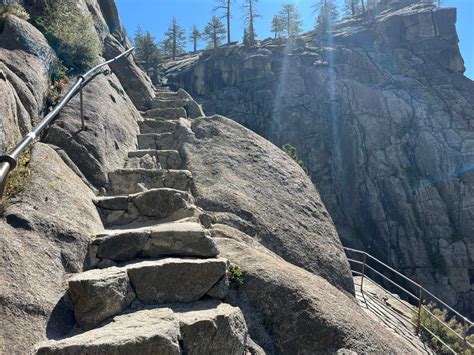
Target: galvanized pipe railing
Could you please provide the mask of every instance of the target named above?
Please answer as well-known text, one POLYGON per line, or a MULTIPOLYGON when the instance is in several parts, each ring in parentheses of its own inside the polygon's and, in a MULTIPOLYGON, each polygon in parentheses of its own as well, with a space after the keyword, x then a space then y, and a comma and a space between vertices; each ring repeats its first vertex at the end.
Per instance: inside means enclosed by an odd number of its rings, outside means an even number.
POLYGON ((86 74, 79 76, 75 84, 71 87, 53 110, 47 115, 43 119, 31 132, 27 134, 11 152, 0 157, 0 199, 2 197, 6 187, 9 173, 17 167, 17 159, 36 138, 40 136, 44 129, 50 124, 69 101, 79 92, 81 96, 80 104, 81 106, 80 110, 82 131, 85 129, 83 102, 83 88, 96 76, 101 73, 98 70, 116 61, 123 57, 129 56, 134 49, 133 47, 119 55, 90 69, 86 74))
MULTIPOLYGON (((371 271, 400 290, 415 302, 417 307, 417 314, 416 325, 411 320, 407 320, 415 326, 415 332, 418 336, 422 328, 449 350, 456 355, 456 352, 438 336, 424 326, 421 322, 422 311, 424 311, 431 317, 441 324, 463 343, 465 350, 470 349, 474 349, 474 345, 468 342, 466 339, 469 330, 473 325, 472 321, 455 310, 437 297, 432 293, 422 286, 381 261, 367 253, 363 251, 351 248, 344 247, 346 253, 353 253, 362 256, 362 260, 351 259, 348 254, 348 261, 352 264, 360 265, 361 271, 355 270, 351 267, 351 272, 356 275, 361 276, 361 292, 363 292, 363 280, 366 278, 373 282, 376 286, 386 291, 384 288, 367 275, 367 271, 371 271), (462 321, 464 326, 463 335, 451 328, 448 324, 431 312, 428 308, 423 305, 423 300, 427 300, 428 297, 447 310, 458 317, 462 321), (372 260, 377 264, 382 266, 404 280, 418 291, 418 295, 414 294, 368 264, 368 260, 372 260)), ((396 297, 392 297, 401 303, 402 301, 396 297)))

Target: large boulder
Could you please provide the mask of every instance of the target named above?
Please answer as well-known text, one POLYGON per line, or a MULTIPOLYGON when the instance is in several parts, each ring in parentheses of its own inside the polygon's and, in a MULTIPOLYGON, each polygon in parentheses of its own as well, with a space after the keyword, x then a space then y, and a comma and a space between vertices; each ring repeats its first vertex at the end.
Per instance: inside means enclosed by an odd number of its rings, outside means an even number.
POLYGON ((349 349, 358 353, 412 353, 414 348, 400 339, 395 340, 392 335, 377 323, 369 318, 357 304, 353 297, 333 286, 321 277, 289 263, 260 245, 254 238, 226 225, 215 225, 211 230, 221 253, 225 257, 234 265, 238 265, 243 273, 243 286, 233 290, 225 300, 241 308, 246 318, 251 337, 270 354, 320 354, 336 353, 340 348, 349 349))
MULTIPOLYGON (((154 90, 151 81, 148 77, 137 65, 133 59, 132 54, 126 58, 123 58, 111 64, 111 68, 118 77, 123 87, 132 101, 139 110, 144 111, 150 109, 154 96, 154 90)), ((127 50, 113 36, 109 35, 104 39, 104 57, 107 59, 112 59, 127 50)))
POLYGON ((63 300, 66 273, 78 272, 83 269, 90 236, 103 228, 100 219, 92 200, 94 194, 87 186, 63 161, 56 151, 48 145, 37 143, 32 150, 31 160, 28 166, 28 179, 12 181, 23 192, 10 200, 0 221, 0 286, 0 316, 2 323, 0 330, 0 353, 29 353, 34 345, 47 337, 51 339, 62 337, 74 327, 75 321, 72 313, 63 300))
POLYGON ((85 176, 95 187, 102 187, 107 185, 109 172, 123 167, 128 152, 136 149, 136 137, 138 133, 138 126, 137 122, 140 118, 140 114, 132 103, 115 75, 111 74, 107 76, 99 75, 84 88, 84 112, 86 123, 86 130, 81 130, 80 107, 79 95, 72 99, 68 105, 63 109, 58 117, 49 129, 45 138, 47 142, 61 147, 85 176))
POLYGON ((12 15, 8 15, 4 23, 4 29, 0 36, 0 90, 1 94, 0 103, 0 148, 2 152, 17 143, 39 120, 44 111, 43 102, 49 87, 49 74, 56 60, 56 56, 41 33, 29 23, 12 15))
POLYGON ((196 119, 188 128, 186 120, 182 120, 183 126, 180 139, 184 142, 183 151, 188 169, 193 172, 194 192, 196 204, 211 214, 214 222, 234 226, 252 236, 263 245, 291 263, 323 277, 336 286, 349 291, 353 289, 349 266, 332 221, 323 205, 316 189, 300 166, 285 153, 261 137, 238 124, 221 116, 196 119))

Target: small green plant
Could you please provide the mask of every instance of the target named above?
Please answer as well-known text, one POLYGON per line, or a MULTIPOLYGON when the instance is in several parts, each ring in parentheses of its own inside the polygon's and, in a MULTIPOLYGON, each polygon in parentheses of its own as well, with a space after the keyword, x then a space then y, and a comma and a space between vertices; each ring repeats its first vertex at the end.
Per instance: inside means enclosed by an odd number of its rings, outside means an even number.
MULTIPOLYGON (((452 332, 447 329, 446 326, 437 320, 423 308, 421 312, 420 324, 422 325, 420 332, 421 337, 436 353, 443 354, 452 353, 433 336, 422 327, 424 327, 440 338, 444 342, 455 351, 460 354, 467 355, 473 355, 474 353, 470 347, 465 348, 463 341, 452 332)), ((449 318, 447 310, 438 309, 432 304, 428 304, 424 306, 438 318, 447 324, 450 328, 454 330, 459 334, 463 334, 464 332, 463 325, 455 318, 449 318)), ((466 337, 467 342, 474 344, 474 335, 466 337)), ((418 314, 414 314, 413 321, 416 325, 418 318, 417 320, 418 314)))
POLYGON ((102 50, 102 44, 96 31, 92 16, 85 14, 77 4, 76 0, 64 0, 60 1, 53 1, 47 7, 44 16, 33 19, 33 23, 41 30, 65 66, 73 69, 77 71, 82 71, 88 69, 98 63, 102 50))
POLYGON ((308 176, 309 174, 308 170, 305 166, 304 162, 300 159, 299 159, 296 148, 290 144, 285 144, 282 148, 284 152, 288 154, 305 172, 308 176))
MULTIPOLYGON (((28 180, 31 175, 31 170, 29 167, 31 156, 30 150, 28 150, 21 154, 17 161, 17 166, 9 175, 5 191, 1 205, 1 209, 4 210, 8 207, 9 202, 24 191, 25 191, 28 185, 28 180)), ((8 151, 12 149, 6 150, 8 151)))
POLYGON ((233 265, 232 264, 229 268, 230 278, 229 276, 231 287, 236 288, 240 288, 244 283, 244 275, 242 271, 239 266, 233 265))
POLYGON ((19 4, 15 3, 11 3, 11 4, 4 5, 0 5, 0 29, 3 30, 4 24, 7 16, 9 15, 13 15, 26 21, 30 19, 30 17, 28 13, 24 8, 24 7, 19 4))
POLYGON ((54 81, 47 93, 46 99, 48 108, 49 107, 53 107, 57 105, 61 97, 62 90, 67 83, 67 80, 62 80, 54 81))

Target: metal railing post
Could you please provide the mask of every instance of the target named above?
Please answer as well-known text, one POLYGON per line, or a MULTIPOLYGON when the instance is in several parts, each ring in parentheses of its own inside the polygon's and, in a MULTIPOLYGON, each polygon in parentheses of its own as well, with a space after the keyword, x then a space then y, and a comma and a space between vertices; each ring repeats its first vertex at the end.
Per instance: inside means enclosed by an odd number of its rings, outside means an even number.
POLYGON ((467 338, 469 331, 470 327, 471 326, 467 324, 465 320, 464 319, 463 334, 463 349, 466 354, 467 354, 468 347, 468 343, 467 338))
POLYGON ((0 165, 0 199, 3 198, 3 195, 6 189, 8 177, 9 173, 11 169, 10 164, 7 162, 1 162, 0 165))
POLYGON ((419 295, 418 312, 416 329, 416 333, 417 337, 420 333, 421 327, 421 321, 422 303, 422 290, 419 286, 419 295))
POLYGON ((363 256, 363 260, 361 274, 361 293, 363 290, 363 285, 365 273, 366 257, 366 253, 364 253, 363 256))
POLYGON ((83 93, 83 87, 84 77, 80 75, 79 80, 81 80, 80 85, 80 108, 81 126, 81 130, 84 131, 85 129, 85 123, 84 112, 83 93))

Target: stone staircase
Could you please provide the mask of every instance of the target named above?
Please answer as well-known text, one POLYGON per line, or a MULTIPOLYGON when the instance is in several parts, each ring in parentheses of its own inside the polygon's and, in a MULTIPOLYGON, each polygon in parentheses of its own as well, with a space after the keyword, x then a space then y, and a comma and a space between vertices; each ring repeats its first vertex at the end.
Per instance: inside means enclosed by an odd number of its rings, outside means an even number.
POLYGON ((110 173, 109 195, 97 198, 95 202, 106 230, 92 239, 89 252, 91 270, 77 274, 69 279, 66 297, 74 311, 77 327, 67 339, 42 343, 37 348, 37 354, 240 354, 246 353, 247 327, 240 309, 221 302, 228 292, 228 261, 219 257, 216 244, 199 221, 202 211, 196 207, 191 193, 192 173, 182 169, 177 132, 180 118, 193 118, 204 116, 200 107, 185 91, 172 92, 166 89, 158 89, 152 110, 143 113, 143 121, 139 122, 138 150, 130 152, 123 168, 110 173))

